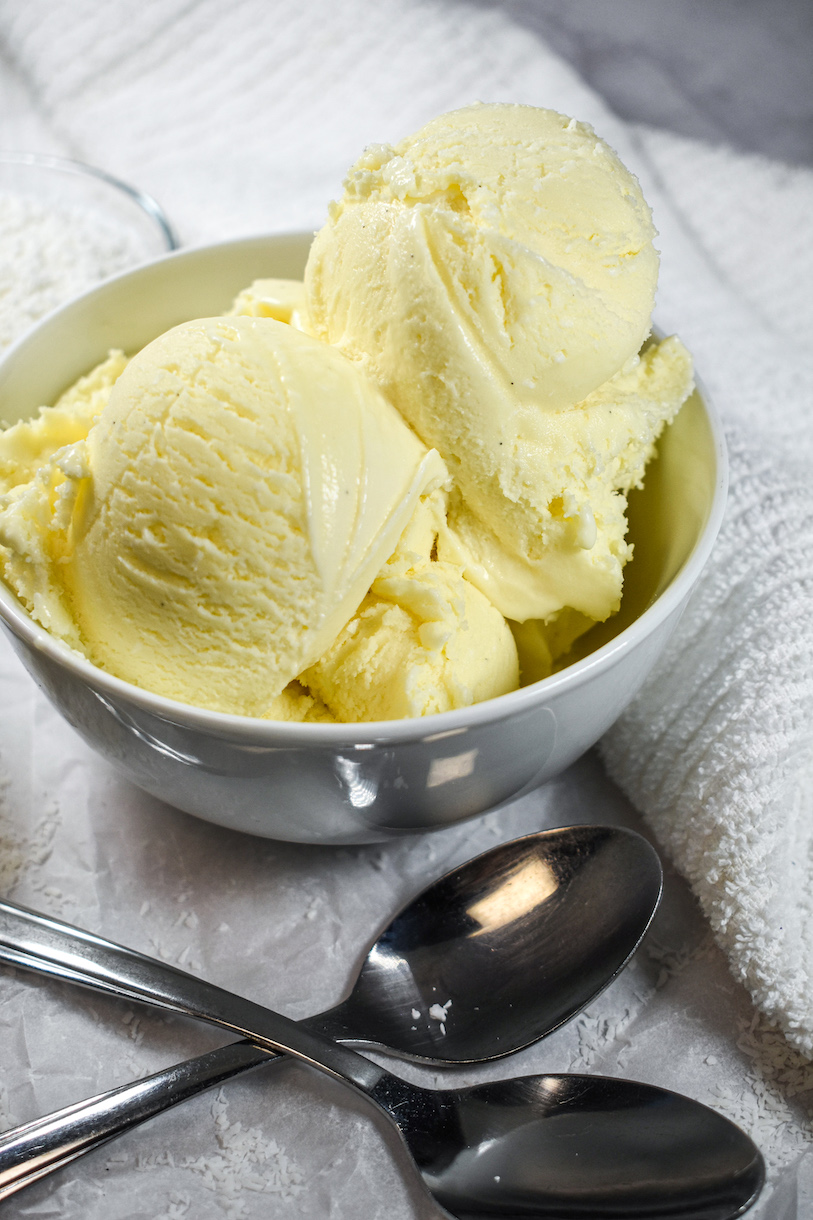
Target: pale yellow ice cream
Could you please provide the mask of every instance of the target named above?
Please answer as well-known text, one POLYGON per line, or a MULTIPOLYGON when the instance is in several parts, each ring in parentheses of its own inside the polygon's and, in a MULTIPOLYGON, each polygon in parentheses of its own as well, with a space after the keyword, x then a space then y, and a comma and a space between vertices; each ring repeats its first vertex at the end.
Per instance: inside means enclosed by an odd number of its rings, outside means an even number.
MULTIPOLYGON (((86 439, 57 452, 30 482, 12 490, 0 515, 0 541, 12 550, 6 578, 46 625, 114 674, 158 693, 219 710, 262 716, 289 681, 320 657, 355 611, 402 533, 421 497, 447 479, 444 463, 415 437, 379 393, 336 351, 275 320, 242 317, 189 322, 152 342, 122 372, 86 439)), ((13 429, 4 438, 6 447, 17 445, 13 429)))
POLYGON ((465 578, 459 566, 443 558, 442 543, 447 508, 445 495, 440 489, 422 499, 396 549, 377 576, 358 611, 316 664, 302 674, 302 682, 329 707, 337 719, 345 721, 414 717, 461 708, 517 688, 519 678, 516 644, 504 619, 484 595, 465 578))
POLYGON ((303 281, 275 278, 257 279, 239 293, 229 314, 272 318, 291 325, 302 331, 309 331, 305 287, 303 281))
POLYGON ((444 455, 455 482, 447 541, 469 576, 511 620, 542 619, 552 624, 566 608, 572 624, 604 619, 619 606, 627 547, 624 492, 638 483, 660 429, 675 413, 691 388, 691 359, 677 339, 637 360, 649 331, 658 267, 651 216, 636 180, 591 128, 554 112, 524 106, 478 105, 440 117, 397 145, 371 147, 348 173, 344 194, 315 240, 306 271, 308 324, 317 336, 339 348, 373 377, 422 439, 444 455))
POLYGON ((397 146, 375 146, 358 161, 313 246, 304 281, 259 279, 240 294, 227 317, 186 322, 131 359, 115 354, 37 418, 0 435, 0 571, 38 622, 111 673, 165 696, 221 711, 293 721, 363 721, 428 715, 504 694, 519 685, 517 639, 527 682, 551 672, 583 632, 618 609, 628 559, 626 494, 641 483, 657 437, 692 389, 691 359, 678 339, 648 340, 658 265, 651 216, 635 179, 589 127, 532 106, 478 106, 443 116, 397 146))
POLYGON ((59 540, 72 511, 74 475, 84 468, 81 444, 109 398, 113 386, 128 362, 118 351, 65 392, 55 406, 43 407, 34 419, 21 421, 0 434, 0 567, 3 577, 40 624, 54 634, 78 644, 75 625, 64 603, 57 565, 59 540))
MULTIPOLYGON (((506 616, 519 622, 537 618, 554 624, 565 607, 583 616, 582 630, 619 609, 624 567, 633 552, 627 541, 626 492, 642 484, 645 469, 664 424, 672 420, 693 387, 692 360, 682 343, 675 336, 650 346, 626 364, 620 372, 571 409, 537 415, 532 436, 529 429, 515 440, 510 471, 503 466, 503 489, 486 521, 458 489, 453 495, 449 515, 449 545, 468 575, 506 616)), ((577 633, 567 633, 553 649, 554 657, 569 648, 577 633)))
POLYGON ((291 720, 364 720, 425 714, 503 693, 518 685, 517 647, 505 622, 488 600, 464 579, 460 568, 431 557, 446 507, 448 472, 436 452, 427 450, 379 393, 342 355, 271 316, 291 319, 302 284, 264 281, 239 297, 234 308, 249 315, 189 322, 158 338, 129 363, 116 353, 31 422, 18 424, 0 437, 0 560, 4 576, 40 623, 109 672, 162 695, 221 711, 291 720), (390 648, 382 630, 377 653, 359 674, 337 672, 335 641, 368 617, 371 584, 400 620, 390 648), (304 670, 313 676, 312 690, 295 680, 304 670))

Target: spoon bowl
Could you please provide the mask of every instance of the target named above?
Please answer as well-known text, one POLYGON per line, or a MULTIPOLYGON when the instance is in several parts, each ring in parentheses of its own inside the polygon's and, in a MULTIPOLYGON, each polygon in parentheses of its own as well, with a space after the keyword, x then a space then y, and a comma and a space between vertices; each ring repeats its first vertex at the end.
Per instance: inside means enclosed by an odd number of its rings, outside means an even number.
POLYGON ((430 1193, 458 1220, 513 1218, 607 1220, 665 1217, 699 1220, 728 1220, 743 1213, 756 1199, 764 1182, 764 1162, 750 1138, 731 1122, 691 1099, 646 1084, 609 1078, 554 1074, 504 1080, 438 1096, 439 1104, 449 1106, 451 1132, 445 1141, 412 1131, 404 1135, 430 1193))
POLYGON ((662 873, 656 852, 640 835, 620 828, 587 825, 540 832, 497 846, 436 881, 397 915, 368 952, 350 996, 332 1012, 306 1022, 307 1026, 350 1044, 394 1051, 401 1057, 424 1062, 470 1063, 499 1058, 545 1037, 583 1008, 613 980, 637 947, 656 910, 661 891, 662 873))

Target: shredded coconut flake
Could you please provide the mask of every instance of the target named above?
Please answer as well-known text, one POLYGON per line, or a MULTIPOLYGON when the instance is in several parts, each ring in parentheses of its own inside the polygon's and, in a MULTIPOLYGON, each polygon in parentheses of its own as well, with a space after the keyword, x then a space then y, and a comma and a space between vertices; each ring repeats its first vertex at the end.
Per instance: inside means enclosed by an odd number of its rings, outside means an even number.
POLYGON ((303 1190, 303 1175, 275 1139, 266 1139, 258 1128, 245 1129, 240 1122, 230 1123, 227 1116, 227 1103, 221 1089, 216 1096, 211 1106, 219 1153, 183 1161, 182 1166, 201 1176, 207 1188, 216 1193, 225 1205, 228 1220, 237 1220, 248 1213, 241 1196, 244 1191, 273 1194, 285 1201, 292 1201, 303 1190))
POLYGON ((23 195, 2 191, 0 200, 0 352, 51 310, 105 278, 139 261, 144 254, 134 236, 101 214, 76 208, 47 206, 23 195))

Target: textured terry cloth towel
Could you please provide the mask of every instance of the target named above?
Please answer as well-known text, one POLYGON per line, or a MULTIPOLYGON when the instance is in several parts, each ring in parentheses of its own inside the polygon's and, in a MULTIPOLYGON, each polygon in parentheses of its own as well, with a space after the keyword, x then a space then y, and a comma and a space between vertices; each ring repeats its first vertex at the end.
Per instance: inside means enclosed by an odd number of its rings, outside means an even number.
POLYGON ((662 234, 663 262, 657 314, 661 327, 680 331, 728 424, 732 462, 731 499, 719 546, 659 670, 602 745, 609 770, 648 817, 662 845, 690 879, 736 973, 796 1046, 813 1055, 813 938, 810 783, 813 706, 813 632, 811 491, 813 360, 810 355, 813 174, 620 123, 541 43, 498 8, 456 0, 350 0, 340 7, 313 0, 294 6, 258 0, 145 0, 143 4, 0 0, 0 29, 8 68, 0 79, 0 145, 35 147, 79 156, 135 182, 159 197, 187 241, 319 225, 344 170, 367 142, 396 139, 437 113, 476 100, 530 102, 590 120, 639 175, 662 234))
POLYGON ((762 1009, 803 1053, 813 1056, 813 480, 813 353, 809 339, 813 316, 807 285, 813 272, 810 218, 813 214, 813 174, 717 151, 700 154, 684 142, 645 132, 652 168, 669 179, 672 201, 684 202, 684 292, 682 309, 695 313, 691 331, 710 325, 708 338, 681 328, 710 382, 726 422, 731 465, 730 501, 715 552, 665 654, 643 691, 601 744, 610 773, 645 814, 661 842, 693 886, 734 971, 762 1009))

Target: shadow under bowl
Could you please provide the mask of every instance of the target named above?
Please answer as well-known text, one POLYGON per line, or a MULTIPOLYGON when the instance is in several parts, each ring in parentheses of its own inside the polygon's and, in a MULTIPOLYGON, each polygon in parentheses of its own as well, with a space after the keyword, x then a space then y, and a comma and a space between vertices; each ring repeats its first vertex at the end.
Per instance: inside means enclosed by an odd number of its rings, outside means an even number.
MULTIPOLYGON (((483 813, 530 790, 557 775, 600 738, 634 696, 662 652, 711 551, 725 508, 727 461, 721 424, 706 395, 698 388, 663 435, 643 489, 630 495, 629 520, 636 555, 626 570, 621 612, 583 637, 578 658, 561 672, 511 693, 467 708, 420 719, 356 724, 292 724, 214 713, 164 698, 115 678, 86 661, 40 628, 6 587, 0 585, 0 617, 22 662, 59 711, 94 749, 135 784, 174 806, 217 824, 269 838, 323 844, 364 843, 444 828, 483 813)), ((110 280, 52 314, 15 346, 0 363, 0 419, 9 424, 33 415, 117 347, 132 354, 165 330, 190 318, 222 314, 240 290, 257 277, 301 278, 311 238, 308 233, 243 239, 176 253, 110 280)))

